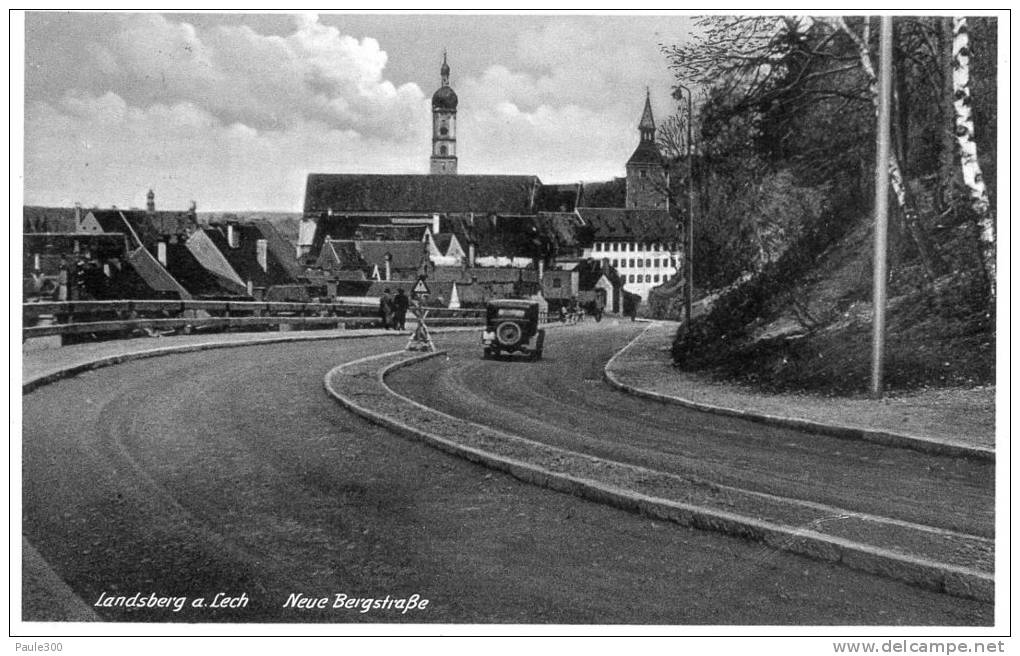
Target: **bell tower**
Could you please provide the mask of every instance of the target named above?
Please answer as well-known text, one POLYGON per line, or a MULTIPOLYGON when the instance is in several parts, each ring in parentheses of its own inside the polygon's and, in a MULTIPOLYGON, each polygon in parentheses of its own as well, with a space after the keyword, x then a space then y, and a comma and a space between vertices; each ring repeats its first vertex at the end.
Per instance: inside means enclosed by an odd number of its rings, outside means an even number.
POLYGON ((626 165, 626 207, 638 209, 666 209, 665 175, 662 165, 662 157, 656 142, 656 129, 650 101, 650 90, 646 90, 646 100, 638 128, 640 138, 638 146, 626 165))
POLYGON ((432 151, 430 159, 430 173, 455 175, 457 171, 456 128, 456 117, 458 100, 457 96, 449 85, 450 69, 445 51, 441 68, 441 86, 434 94, 432 98, 433 127, 432 134, 432 151))

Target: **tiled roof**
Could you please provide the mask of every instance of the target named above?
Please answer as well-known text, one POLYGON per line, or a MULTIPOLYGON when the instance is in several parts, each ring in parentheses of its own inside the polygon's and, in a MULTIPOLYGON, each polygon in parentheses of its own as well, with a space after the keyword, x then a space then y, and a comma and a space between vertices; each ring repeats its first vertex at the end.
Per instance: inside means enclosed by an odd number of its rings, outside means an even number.
POLYGON ((536 203, 538 211, 561 212, 569 212, 575 208, 582 185, 575 183, 573 184, 543 185, 539 191, 536 203))
POLYGON ((245 287, 218 275, 204 268, 189 248, 182 242, 166 244, 166 253, 167 260, 166 269, 193 297, 200 298, 247 297, 247 291, 245 287))
POLYGON ((679 238, 679 227, 677 222, 666 210, 619 208, 582 207, 577 210, 578 214, 591 229, 590 238, 594 241, 619 241, 653 243, 674 241, 679 238))
POLYGON ((321 267, 334 270, 343 269, 355 269, 362 270, 369 266, 361 256, 353 240, 328 240, 321 251, 318 263, 321 267))
POLYGON ((512 284, 517 282, 534 283, 538 281, 537 271, 532 269, 490 267, 475 267, 471 268, 453 267, 436 267, 430 271, 429 280, 469 284, 473 282, 482 283, 508 283, 512 284))
POLYGON ((449 249, 449 247, 455 236, 451 233, 439 233, 433 236, 433 241, 441 254, 446 255, 449 249))
MULTIPOLYGON (((423 226, 401 225, 383 225, 363 223, 359 223, 352 237, 357 240, 398 241, 413 241, 422 239, 427 228, 423 226)), ((344 237, 337 233, 336 237, 344 237)))
POLYGON ((305 214, 379 212, 454 213, 509 213, 524 214, 534 211, 534 197, 541 182, 536 176, 492 175, 392 175, 370 174, 309 174, 307 181, 304 210, 305 214))
POLYGON ((628 161, 627 165, 636 164, 662 164, 662 157, 660 151, 654 142, 642 140, 628 161))
POLYGON ((239 235, 237 248, 230 248, 227 238, 228 225, 214 223, 203 229, 240 277, 244 282, 251 281, 255 287, 268 287, 279 284, 290 284, 298 282, 288 269, 281 265, 267 242, 267 266, 264 271, 257 258, 257 241, 264 238, 262 231, 257 226, 250 224, 233 224, 239 235))
MULTIPOLYGON (((77 230, 74 208, 57 207, 23 206, 23 229, 25 233, 42 232, 73 232, 77 230)), ((88 210, 82 209, 82 217, 88 210)))
POLYGON ((382 270, 385 266, 387 254, 391 256, 391 269, 405 270, 418 268, 422 265, 425 254, 425 246, 423 242, 417 241, 358 241, 354 242, 357 249, 364 261, 370 266, 377 266, 382 270))
POLYGON ((495 215, 497 216, 477 216, 472 219, 465 217, 445 217, 441 219, 440 231, 454 234, 464 249, 470 244, 475 244, 476 256, 534 257, 543 254, 547 244, 541 238, 540 223, 535 215, 515 216, 495 215))
POLYGON ((599 260, 591 259, 586 259, 579 263, 577 269, 579 277, 579 281, 578 286, 580 291, 587 291, 593 289, 601 277, 605 275, 610 282, 615 286, 620 286, 622 283, 615 271, 612 267, 604 267, 599 260))
POLYGON ((296 249, 276 228, 269 220, 256 220, 251 223, 261 232, 263 238, 267 240, 267 246, 279 265, 286 270, 289 276, 295 279, 301 275, 301 269, 296 258, 296 249))
POLYGON ((156 292, 184 299, 191 299, 191 294, 175 279, 171 275, 146 249, 140 247, 131 252, 128 256, 129 261, 139 275, 143 278, 150 288, 156 292))

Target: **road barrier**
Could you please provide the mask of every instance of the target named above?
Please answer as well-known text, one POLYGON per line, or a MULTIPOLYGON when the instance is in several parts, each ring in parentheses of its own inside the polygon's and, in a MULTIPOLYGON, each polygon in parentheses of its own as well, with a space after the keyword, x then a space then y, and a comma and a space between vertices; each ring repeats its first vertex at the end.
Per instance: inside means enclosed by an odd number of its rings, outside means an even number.
MULTIPOLYGON (((374 302, 354 303, 235 302, 230 301, 118 300, 23 303, 23 339, 57 336, 82 335, 102 335, 106 338, 131 335, 137 331, 215 331, 243 329, 268 329, 293 330, 379 327, 378 305, 374 302)), ((429 324, 440 326, 479 325, 484 322, 484 309, 430 308, 429 324)))

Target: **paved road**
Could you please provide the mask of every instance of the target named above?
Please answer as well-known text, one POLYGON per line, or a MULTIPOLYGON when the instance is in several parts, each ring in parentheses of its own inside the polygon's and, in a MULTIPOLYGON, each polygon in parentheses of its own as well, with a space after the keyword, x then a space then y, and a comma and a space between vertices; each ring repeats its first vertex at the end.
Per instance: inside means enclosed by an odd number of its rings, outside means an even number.
POLYGON ((502 428, 537 441, 671 473, 693 476, 718 483, 991 538, 994 532, 994 465, 960 458, 927 455, 909 450, 773 427, 628 396, 612 389, 602 381, 603 364, 637 333, 632 327, 587 323, 572 329, 549 333, 543 362, 481 360, 476 336, 451 336, 449 360, 435 360, 396 372, 387 380, 396 391, 452 415, 502 428))
MULTIPOLYGON (((98 370, 39 389, 24 398, 23 533, 36 552, 86 602, 138 593, 187 598, 183 610, 94 608, 103 618, 120 621, 254 622, 510 622, 702 624, 991 624, 992 606, 937 594, 714 534, 685 529, 534 487, 394 436, 346 413, 325 396, 320 385, 326 371, 342 360, 393 347, 392 339, 333 343, 282 344, 154 358, 98 370), (361 597, 422 595, 432 601, 424 612, 283 609, 291 593, 316 597, 341 593, 361 597), (222 593, 250 600, 240 608, 190 608, 192 601, 222 593)), ((536 366, 493 363, 489 383, 514 382, 530 366, 546 389, 562 380, 566 385, 556 404, 603 394, 595 354, 624 341, 631 327, 599 336, 590 355, 551 336, 548 361, 536 366)), ((33 590, 25 589, 24 620, 51 618, 33 602, 33 590)), ((567 411, 556 410, 554 423, 566 421, 567 411)), ((470 364, 467 350, 453 360, 470 364)))

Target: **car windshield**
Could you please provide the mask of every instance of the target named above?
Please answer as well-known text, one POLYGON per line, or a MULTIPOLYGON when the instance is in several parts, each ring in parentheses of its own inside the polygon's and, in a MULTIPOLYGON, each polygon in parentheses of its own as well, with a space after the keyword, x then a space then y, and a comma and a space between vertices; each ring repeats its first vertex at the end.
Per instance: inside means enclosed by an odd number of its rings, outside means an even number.
POLYGON ((497 314, 498 317, 515 318, 524 318, 525 314, 525 309, 499 308, 497 314))

